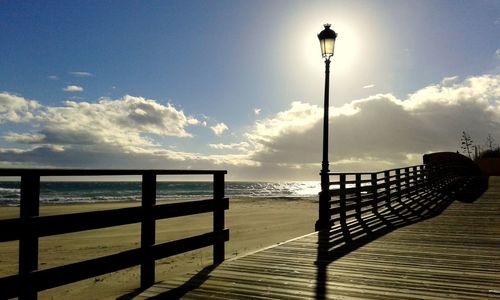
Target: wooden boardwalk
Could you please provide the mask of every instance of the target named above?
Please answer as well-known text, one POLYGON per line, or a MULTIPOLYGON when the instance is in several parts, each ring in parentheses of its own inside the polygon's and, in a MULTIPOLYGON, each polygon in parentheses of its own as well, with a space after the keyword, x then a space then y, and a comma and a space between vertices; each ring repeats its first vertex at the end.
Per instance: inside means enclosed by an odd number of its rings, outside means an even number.
POLYGON ((399 204, 383 209, 377 214, 364 215, 362 219, 351 219, 341 225, 337 225, 327 232, 316 232, 239 258, 226 261, 216 267, 208 267, 197 273, 159 283, 138 295, 137 299, 355 299, 500 299, 500 177, 490 177, 489 188, 479 199, 471 203, 448 200, 437 206, 432 203, 432 196, 427 202, 420 202, 421 208, 403 200, 399 204), (432 217, 444 209, 443 213, 432 217))

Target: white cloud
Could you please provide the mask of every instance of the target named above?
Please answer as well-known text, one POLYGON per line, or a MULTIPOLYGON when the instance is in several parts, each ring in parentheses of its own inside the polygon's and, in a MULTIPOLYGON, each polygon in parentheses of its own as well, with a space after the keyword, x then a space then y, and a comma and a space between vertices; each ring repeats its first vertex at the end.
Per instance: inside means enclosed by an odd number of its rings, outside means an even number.
MULTIPOLYGON (((1 93, 0 104, 7 103, 9 107, 0 105, 0 120, 4 122, 29 121, 32 130, 7 134, 3 138, 12 143, 24 144, 21 148, 0 149, 0 165, 30 163, 43 166, 85 167, 174 168, 208 168, 229 169, 230 178, 273 180, 318 179, 321 157, 323 108, 306 102, 293 102, 287 109, 254 123, 241 139, 228 144, 212 143, 208 145, 211 151, 221 151, 217 155, 181 150, 183 145, 174 149, 159 144, 158 136, 189 137, 188 126, 200 124, 207 121, 188 116, 170 104, 166 105, 145 98, 128 96, 116 100, 102 99, 95 103, 69 101, 62 107, 42 107, 35 101, 6 93, 1 93), (14 110, 18 117, 5 117, 14 110)), ((330 107, 330 162, 332 171, 373 171, 421 163, 422 154, 434 151, 457 151, 460 146, 460 132, 465 129, 476 141, 483 141, 488 133, 492 133, 495 140, 500 140, 500 75, 485 75, 467 78, 461 81, 454 77, 446 78, 441 82, 418 90, 403 99, 399 99, 391 94, 379 94, 353 101, 340 107, 330 107)), ((212 128, 220 127, 222 132, 228 130, 224 123, 220 123, 212 128)))
POLYGON ((44 113, 40 115, 45 125, 43 132, 48 139, 54 139, 51 143, 78 143, 83 140, 96 145, 103 144, 120 145, 126 147, 150 147, 156 145, 153 141, 142 134, 153 134, 161 136, 190 137, 191 135, 184 130, 186 126, 196 123, 194 118, 185 116, 183 112, 178 110, 170 104, 163 105, 153 100, 128 95, 120 99, 112 100, 103 98, 96 103, 67 101, 63 107, 48 107, 44 113))
POLYGON ((11 132, 4 136, 5 141, 23 144, 29 144, 42 143, 45 138, 46 137, 42 134, 34 133, 26 133, 20 134, 11 132))
POLYGON ((63 91, 70 92, 82 92, 83 90, 83 88, 79 86, 73 85, 69 85, 64 88, 63 87, 63 91))
POLYGON ((492 75, 486 75, 482 76, 472 77, 451 86, 443 84, 430 85, 410 95, 408 99, 403 103, 406 109, 416 110, 420 108, 431 107, 434 105, 455 106, 472 104, 485 105, 489 102, 494 102, 495 98, 500 97, 500 77, 492 75))
POLYGON ((495 57, 496 59, 500 59, 500 49, 497 49, 495 52, 495 57))
MULTIPOLYGON (((40 106, 37 102, 7 93, 0 93, 0 100, 0 108, 0 117, 4 122, 30 121, 33 132, 9 132, 3 136, 4 141, 32 146, 27 148, 0 148, 0 165, 21 166, 66 167, 89 167, 99 168, 108 167, 153 168, 184 168, 188 165, 194 165, 199 168, 257 167, 260 163, 250 159, 247 154, 205 155, 207 154, 174 150, 160 145, 155 136, 169 136, 177 138, 192 137, 186 130, 186 126, 202 124, 207 121, 200 121, 193 117, 187 116, 170 104, 163 105, 153 100, 140 97, 127 96, 115 100, 102 98, 95 103, 67 101, 63 106, 49 107, 40 106), (14 112, 18 117, 11 117, 14 112)), ((215 126, 220 131, 227 131, 227 125, 220 123, 215 126)), ((245 147, 246 143, 241 143, 239 149, 245 147)))
POLYGON ((261 108, 255 108, 254 110, 254 114, 258 116, 260 114, 261 110, 261 108))
POLYGON ((33 117, 33 112, 40 108, 40 105, 37 101, 26 99, 22 97, 5 92, 0 92, 0 123, 9 122, 13 122, 17 123, 22 122, 29 122, 33 117))
POLYGON ((59 79, 58 76, 54 75, 49 75, 48 78, 52 80, 58 80, 59 79))
POLYGON ((95 103, 66 101, 64 106, 56 107, 42 107, 35 101, 6 93, 0 93, 0 121, 7 122, 29 122, 38 129, 36 133, 10 133, 3 137, 9 142, 56 145, 76 145, 89 148, 113 148, 131 152, 150 151, 157 147, 155 141, 147 135, 182 137, 192 137, 185 129, 187 125, 199 124, 198 120, 179 111, 170 104, 162 105, 153 100, 140 97, 126 96, 118 100, 102 99, 95 103))
POLYGON ((225 131, 229 129, 226 124, 222 123, 219 123, 214 126, 210 127, 214 133, 214 134, 218 136, 222 135, 225 131))
POLYGON ((89 72, 77 71, 72 71, 74 72, 70 72, 68 73, 77 77, 89 77, 93 76, 93 74, 89 72))
POLYGON ((187 119, 187 123, 190 125, 199 125, 203 123, 199 120, 192 117, 190 117, 187 119))
POLYGON ((211 148, 221 150, 233 150, 244 151, 248 151, 250 147, 250 144, 246 142, 240 142, 242 143, 223 144, 222 143, 216 144, 209 144, 208 146, 211 148))
POLYGON ((375 87, 375 85, 373 84, 368 84, 370 85, 366 85, 361 88, 365 89, 369 89, 375 87))
POLYGON ((246 137, 254 144, 265 144, 273 141, 274 138, 284 135, 295 133, 302 133, 311 129, 315 123, 323 114, 323 110, 317 106, 296 101, 291 104, 291 108, 288 110, 283 112, 279 112, 276 116, 262 120, 257 121, 253 130, 246 134, 246 137))
POLYGON ((453 76, 449 77, 445 77, 441 82, 441 85, 446 86, 450 86, 457 82, 457 80, 460 78, 457 76, 453 76))
MULTIPOLYGON (((330 158, 333 171, 372 171, 420 163, 422 154, 434 151, 456 151, 459 147, 459 135, 462 130, 466 130, 481 141, 488 132, 500 133, 500 76, 485 75, 469 78, 459 83, 456 78, 446 78, 442 83, 422 88, 403 100, 397 98, 390 94, 381 94, 354 101, 339 108, 330 107, 330 158)), ((246 135, 246 140, 250 146, 246 148, 252 160, 261 163, 262 172, 270 176, 274 173, 285 175, 287 171, 296 170, 298 165, 302 165, 302 174, 314 179, 320 167, 322 138, 322 109, 315 105, 294 101, 289 109, 263 120, 257 121, 253 128, 246 135)), ((221 145, 216 146, 220 149, 238 148, 230 144, 225 148, 221 145)))

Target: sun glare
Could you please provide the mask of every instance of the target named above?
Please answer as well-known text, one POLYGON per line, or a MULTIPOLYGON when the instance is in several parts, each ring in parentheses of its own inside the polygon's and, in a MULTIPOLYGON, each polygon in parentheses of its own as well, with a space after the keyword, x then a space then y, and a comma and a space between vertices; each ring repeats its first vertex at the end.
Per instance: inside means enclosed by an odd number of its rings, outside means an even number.
MULTIPOLYGON (((360 63, 361 58, 359 56, 361 44, 361 39, 357 29, 350 23, 338 21, 340 22, 332 22, 332 29, 339 34, 338 35, 335 45, 335 53, 332 59, 332 66, 337 74, 346 72, 347 71, 356 64, 360 63)), ((307 27, 307 32, 303 33, 304 40, 303 45, 304 56, 305 60, 309 66, 318 69, 323 67, 319 42, 316 36, 323 28, 322 23, 315 21, 314 23, 307 27)))
POLYGON ((333 58, 336 63, 336 69, 340 71, 346 70, 353 65, 359 62, 360 45, 360 41, 358 37, 358 33, 356 32, 355 28, 351 27, 348 24, 342 23, 337 25, 337 30, 336 28, 338 34, 337 41, 335 48, 335 54, 333 58))

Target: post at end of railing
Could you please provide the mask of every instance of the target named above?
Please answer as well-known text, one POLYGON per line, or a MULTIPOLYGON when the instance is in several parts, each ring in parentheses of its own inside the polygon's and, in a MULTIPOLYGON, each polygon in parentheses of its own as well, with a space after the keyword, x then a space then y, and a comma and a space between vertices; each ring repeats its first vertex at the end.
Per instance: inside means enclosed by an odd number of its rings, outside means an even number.
POLYGON ((156 202, 156 174, 149 172, 142 175, 142 211, 143 213, 141 225, 141 272, 140 274, 141 288, 146 288, 154 284, 155 280, 155 260, 152 254, 152 248, 155 243, 155 219, 153 215, 153 209, 156 202))
POLYGON ((225 259, 225 241, 224 237, 225 217, 225 211, 223 205, 225 182, 224 173, 214 173, 213 190, 214 207, 213 218, 213 229, 215 240, 214 238, 213 253, 213 263, 218 264, 222 263, 225 259))
POLYGON ((315 230, 318 231, 322 230, 327 229, 332 225, 330 221, 330 210, 331 204, 330 206, 331 197, 329 187, 329 174, 321 172, 321 191, 319 194, 319 202, 318 219, 315 224, 315 230))

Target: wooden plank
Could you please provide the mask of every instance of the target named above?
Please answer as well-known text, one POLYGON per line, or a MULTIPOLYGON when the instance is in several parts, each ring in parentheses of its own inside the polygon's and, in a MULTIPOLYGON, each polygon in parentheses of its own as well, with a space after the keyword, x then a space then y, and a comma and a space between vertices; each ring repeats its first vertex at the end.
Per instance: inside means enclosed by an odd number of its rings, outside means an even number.
POLYGON ((355 198, 356 204, 355 202, 356 208, 355 206, 356 213, 356 217, 360 218, 361 216, 361 207, 362 199, 361 192, 362 194, 361 186, 362 182, 361 181, 361 176, 362 175, 358 174, 356 176, 356 187, 355 185, 356 191, 355 198))
POLYGON ((182 239, 164 243, 158 245, 154 245, 152 249, 152 255, 155 260, 179 254, 185 252, 190 251, 209 246, 213 245, 216 241, 221 240, 225 242, 229 240, 229 229, 225 229, 219 232, 212 232, 182 239))
POLYGON ((155 221, 153 210, 156 203, 156 174, 150 173, 146 173, 142 175, 142 190, 141 213, 141 236, 140 253, 141 257, 140 270, 140 280, 141 288, 146 288, 152 285, 155 281, 155 261, 152 255, 152 248, 155 243, 156 230, 155 221))
POLYGON ((149 297, 169 298, 171 290, 181 294, 183 299, 348 299, 491 299, 500 297, 495 291, 499 289, 500 277, 500 177, 490 178, 490 188, 479 199, 472 203, 453 202, 440 216, 433 217, 433 210, 440 210, 439 205, 450 205, 452 199, 442 196, 438 199, 439 191, 429 191, 396 201, 391 200, 391 210, 385 206, 378 207, 377 214, 364 214, 362 220, 355 218, 346 220, 343 230, 339 223, 328 231, 319 232, 225 262, 201 276, 197 273, 170 279, 139 295, 136 299, 145 299, 149 297), (354 251, 340 252, 345 241, 342 231, 347 228, 350 232, 354 251), (397 229, 388 227, 385 221, 390 221, 397 229), (413 205, 412 211, 405 203, 413 205))
POLYGON ((33 219, 39 215, 40 176, 30 174, 21 177, 20 194, 20 219, 21 221, 19 241, 19 274, 21 290, 19 295, 19 299, 36 299, 37 295, 29 281, 29 275, 38 268, 38 238, 33 231, 33 219))
POLYGON ((0 228, 9 228, 9 230, 1 230, 0 233, 0 242, 4 242, 16 240, 19 240, 21 235, 22 228, 22 220, 18 218, 14 219, 8 219, 0 220, 0 228))
POLYGON ((153 212, 155 219, 160 219, 171 218, 190 215, 212 212, 217 208, 224 210, 229 209, 229 198, 219 198, 217 199, 212 199, 191 201, 185 202, 156 205, 155 206, 153 212))
MULTIPOLYGON (((89 278, 120 270, 140 264, 142 260, 141 249, 138 248, 111 255, 48 269, 34 271, 28 274, 28 279, 33 290, 40 291, 89 278)), ((155 245, 151 249, 151 257, 155 260, 194 250, 212 245, 216 239, 221 239, 227 241, 229 237, 229 230, 225 229, 222 233, 221 238, 212 232, 155 245)), ((21 292, 24 287, 20 284, 21 280, 20 275, 14 275, 8 277, 0 278, 0 287, 1 295, 7 298, 15 297, 21 292)))
POLYGON ((31 175, 38 176, 107 176, 118 175, 122 176, 129 175, 142 175, 145 173, 150 173, 158 175, 204 175, 223 174, 227 174, 227 170, 176 170, 154 169, 24 169, 20 168, 18 169, 14 168, 10 169, 4 168, 0 168, 0 176, 27 176, 31 175))
MULTIPOLYGON (((141 207, 130 207, 117 209, 60 215, 31 217, 31 220, 33 233, 39 237, 69 233, 123 225, 141 222, 141 207)), ((154 205, 153 215, 156 220, 210 212, 214 210, 216 202, 212 199, 154 205)), ((18 240, 21 234, 21 219, 8 219, 4 220, 0 220, 0 228, 8 228, 10 230, 0 231, 0 242, 18 240)), ((220 201, 222 209, 227 210, 228 208, 229 199, 225 198, 220 201)))
POLYGON ((224 213, 225 209, 223 201, 224 199, 224 193, 225 187, 224 174, 215 174, 213 180, 213 195, 214 201, 215 206, 213 212, 213 230, 216 235, 221 238, 215 240, 213 244, 213 260, 214 264, 218 264, 224 261, 225 257, 225 241, 222 237, 221 233, 224 231, 225 225, 224 213))
POLYGON ((346 176, 342 174, 339 177, 340 181, 340 185, 339 192, 340 190, 339 199, 339 207, 337 211, 338 211, 340 222, 341 224, 345 224, 346 218, 345 213, 346 215, 346 194, 345 189, 346 191, 346 184, 345 182, 346 176))

